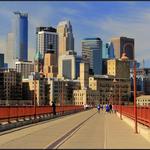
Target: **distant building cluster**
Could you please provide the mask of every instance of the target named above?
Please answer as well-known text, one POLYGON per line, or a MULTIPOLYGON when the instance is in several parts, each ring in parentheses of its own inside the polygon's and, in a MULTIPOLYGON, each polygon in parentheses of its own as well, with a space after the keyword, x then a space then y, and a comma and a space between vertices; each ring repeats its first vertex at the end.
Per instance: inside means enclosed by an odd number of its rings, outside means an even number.
MULTIPOLYGON (((8 33, 5 54, 0 54, 0 105, 51 105, 53 100, 58 105, 95 105, 99 103, 108 103, 119 104, 121 98, 121 103, 124 104, 128 103, 131 97, 133 88, 133 68, 132 64, 135 59, 135 46, 133 38, 123 37, 112 38, 110 42, 104 43, 100 37, 90 37, 84 38, 81 42, 81 48, 82 54, 81 56, 77 55, 74 46, 75 40, 73 32, 73 28, 70 21, 65 20, 58 23, 57 27, 48 26, 50 27, 41 26, 36 28, 36 51, 34 57, 34 61, 28 61, 28 13, 14 12, 14 20, 12 32, 8 33), (124 59, 121 59, 123 55, 124 59)), ((137 73, 138 74, 137 83, 138 94, 150 94, 150 77, 148 69, 140 69, 138 66, 137 73)))

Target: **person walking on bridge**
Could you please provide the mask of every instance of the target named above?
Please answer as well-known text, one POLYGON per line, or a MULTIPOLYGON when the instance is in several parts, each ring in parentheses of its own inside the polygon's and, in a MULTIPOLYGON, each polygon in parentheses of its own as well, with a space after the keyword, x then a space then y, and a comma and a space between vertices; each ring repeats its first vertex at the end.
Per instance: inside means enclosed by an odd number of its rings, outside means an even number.
POLYGON ((98 113, 100 113, 100 104, 98 104, 97 109, 98 109, 98 113))
POLYGON ((109 112, 110 110, 109 106, 110 105, 106 104, 106 112, 109 112))
POLYGON ((54 101, 52 101, 53 114, 54 115, 56 115, 56 106, 54 101))
POLYGON ((113 111, 112 110, 112 106, 110 102, 109 107, 109 112, 112 113, 113 111))

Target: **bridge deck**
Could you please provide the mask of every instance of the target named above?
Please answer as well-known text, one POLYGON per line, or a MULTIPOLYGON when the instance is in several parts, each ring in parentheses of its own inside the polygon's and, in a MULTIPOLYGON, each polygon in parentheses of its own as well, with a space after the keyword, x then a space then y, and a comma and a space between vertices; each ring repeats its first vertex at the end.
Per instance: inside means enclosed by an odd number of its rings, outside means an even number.
POLYGON ((141 148, 139 149, 146 148, 150 149, 150 143, 143 138, 140 134, 134 134, 133 129, 128 126, 127 124, 122 121, 114 114, 109 114, 101 111, 99 115, 96 109, 91 110, 87 111, 50 120, 43 123, 39 123, 38 125, 34 125, 30 127, 15 131, 12 130, 8 133, 0 136, 0 148, 41 148, 39 149, 48 148, 50 149, 55 148, 74 148, 78 149, 79 148, 90 149, 94 148, 98 149, 103 148, 101 149, 108 148, 141 148))

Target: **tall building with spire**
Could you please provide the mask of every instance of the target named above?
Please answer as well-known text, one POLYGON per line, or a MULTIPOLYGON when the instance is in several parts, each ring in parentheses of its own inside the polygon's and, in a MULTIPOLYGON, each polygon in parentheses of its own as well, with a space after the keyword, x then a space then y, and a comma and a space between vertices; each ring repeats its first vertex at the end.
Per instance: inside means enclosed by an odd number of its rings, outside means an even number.
POLYGON ((34 66, 35 64, 34 69, 35 72, 39 72, 43 70, 43 59, 41 54, 40 51, 37 51, 34 58, 34 66))
POLYGON ((63 21, 59 22, 59 23, 57 27, 58 39, 58 56, 65 55, 67 51, 74 51, 74 38, 72 30, 72 26, 70 22, 71 21, 63 21))

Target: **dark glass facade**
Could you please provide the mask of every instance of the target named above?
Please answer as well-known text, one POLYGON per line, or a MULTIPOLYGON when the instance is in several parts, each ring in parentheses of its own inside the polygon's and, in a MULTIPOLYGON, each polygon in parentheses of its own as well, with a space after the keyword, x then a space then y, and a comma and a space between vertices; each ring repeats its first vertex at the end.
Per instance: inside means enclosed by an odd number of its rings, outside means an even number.
POLYGON ((95 75, 99 75, 102 74, 102 40, 99 38, 86 38, 82 40, 82 54, 83 62, 89 63, 90 65, 90 69, 92 70, 95 75))
POLYGON ((120 57, 121 57, 123 52, 125 52, 127 56, 130 60, 134 60, 134 39, 125 37, 120 37, 120 57))
POLYGON ((3 68, 4 66, 4 54, 0 54, 0 68, 3 68))
POLYGON ((71 69, 72 65, 72 61, 68 59, 69 60, 63 60, 63 76, 68 79, 71 79, 72 73, 71 75, 72 67, 71 69))
POLYGON ((77 56, 76 59, 76 78, 78 78, 80 73, 80 64, 82 61, 82 57, 81 56, 77 56))
POLYGON ((14 12, 15 16, 15 23, 14 27, 15 39, 15 55, 16 59, 27 61, 28 59, 28 16, 29 15, 18 12, 14 12))

